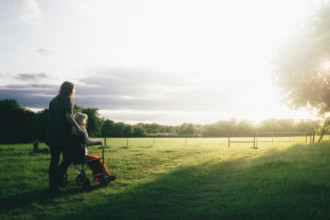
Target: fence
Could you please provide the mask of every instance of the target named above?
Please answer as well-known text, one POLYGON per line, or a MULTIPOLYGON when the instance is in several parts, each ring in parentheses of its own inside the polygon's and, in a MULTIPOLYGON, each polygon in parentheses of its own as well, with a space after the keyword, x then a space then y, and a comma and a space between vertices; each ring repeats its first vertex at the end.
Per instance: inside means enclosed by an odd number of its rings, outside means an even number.
MULTIPOLYGON (((308 143, 308 136, 307 132, 257 132, 255 137, 256 145, 254 146, 258 147, 258 143, 272 143, 272 147, 275 143, 285 142, 286 143, 308 143), (271 138, 271 140, 268 139, 271 138)), ((310 143, 312 142, 311 137, 310 135, 310 143)))
MULTIPOLYGON (((229 148, 234 144, 252 144, 252 148, 257 148, 261 143, 273 145, 276 143, 314 143, 312 139, 318 140, 319 136, 314 137, 305 132, 258 132, 255 136, 251 137, 229 137, 225 138, 215 137, 145 137, 139 138, 135 137, 117 138, 111 138, 112 141, 108 140, 110 137, 104 138, 104 145, 106 146, 112 142, 114 140, 121 140, 120 143, 123 146, 136 145, 137 140, 146 140, 140 144, 145 144, 149 146, 163 145, 167 144, 184 146, 186 147, 189 145, 204 145, 206 141, 209 144, 215 144, 219 146, 226 146, 229 148), (111 141, 108 143, 106 142, 111 141)), ((325 135, 322 140, 322 142, 326 141, 330 141, 330 135, 325 135)))
MULTIPOLYGON (((228 137, 228 148, 230 148, 231 144, 234 143, 251 143, 253 144, 253 148, 257 148, 258 147, 258 143, 272 143, 272 146, 276 143, 282 142, 287 143, 308 143, 308 136, 307 132, 257 132, 255 136, 251 138, 253 138, 253 140, 234 140, 230 137, 228 137)), ((311 144, 312 142, 312 136, 309 136, 310 142, 311 144)), ((314 142, 314 138, 313 136, 313 140, 314 142)))
MULTIPOLYGON (((150 145, 155 146, 157 141, 158 140, 166 140, 164 139, 171 140, 177 140, 175 139, 183 140, 182 143, 184 143, 184 146, 187 146, 187 143, 188 139, 204 139, 200 137, 112 137, 114 138, 108 137, 104 137, 104 146, 107 146, 107 139, 113 139, 124 140, 123 143, 127 146, 131 145, 129 144, 136 142, 133 140, 141 140, 145 139, 150 140, 150 143, 147 144, 153 143, 150 145)), ((203 138, 206 139, 210 139, 208 138, 203 138)), ((221 138, 216 138, 219 139, 221 138)), ((212 139, 214 139, 213 137, 212 139)), ((222 137, 221 139, 223 139, 222 137)))
POLYGON ((230 144, 233 143, 253 143, 253 148, 256 148, 256 136, 255 138, 254 136, 252 141, 248 140, 233 140, 229 138, 231 137, 228 137, 228 148, 230 148, 230 144))

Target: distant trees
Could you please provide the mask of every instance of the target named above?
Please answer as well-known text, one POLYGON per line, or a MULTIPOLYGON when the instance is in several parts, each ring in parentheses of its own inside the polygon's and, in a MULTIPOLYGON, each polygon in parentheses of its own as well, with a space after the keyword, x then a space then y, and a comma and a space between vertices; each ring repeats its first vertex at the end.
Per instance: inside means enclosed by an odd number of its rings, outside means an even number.
POLYGON ((258 126, 258 131, 266 131, 281 132, 285 131, 286 132, 305 132, 312 133, 320 128, 321 128, 321 121, 303 120, 299 120, 301 121, 297 122, 292 119, 269 119, 261 122, 258 126))
POLYGON ((136 137, 142 137, 146 136, 146 133, 144 129, 140 126, 134 126, 133 129, 133 135, 131 136, 136 137))
POLYGON ((251 123, 245 120, 238 122, 234 119, 230 119, 232 120, 225 120, 216 122, 213 124, 209 124, 204 126, 203 136, 215 137, 242 136, 253 136, 256 130, 254 125, 251 123))
POLYGON ((227 136, 236 137, 240 137, 244 136, 248 137, 253 136, 257 132, 305 132, 312 133, 320 128, 320 121, 304 120, 297 122, 292 119, 267 119, 256 125, 248 121, 244 120, 238 122, 234 119, 230 120, 224 121, 219 121, 212 124, 208 124, 204 126, 203 136, 208 137, 229 137, 227 136))
POLYGON ((113 133, 114 135, 114 126, 115 128, 114 123, 115 125, 114 121, 107 119, 106 119, 103 124, 102 128, 101 129, 102 136, 106 137, 110 137, 113 133))
MULTIPOLYGON (((235 119, 218 121, 211 124, 201 125, 197 125, 190 123, 185 123, 175 126, 161 125, 154 123, 149 124, 141 123, 134 125, 126 124, 122 122, 115 122, 111 120, 99 118, 98 109, 92 108, 85 108, 75 105, 74 112, 82 112, 88 115, 87 129, 90 137, 134 137, 157 136, 167 135, 184 136, 224 137, 253 136, 257 131, 268 132, 272 131, 285 132, 300 131, 313 133, 315 130, 320 128, 320 121, 304 120, 297 122, 291 119, 268 119, 258 124, 254 124, 246 120, 236 121, 235 119)), ((20 106, 16 100, 5 99, 0 101, 0 143, 8 143, 31 142, 38 139, 42 142, 45 138, 48 120, 48 108, 36 113, 20 106)), ((330 124, 329 119, 326 123, 330 124)))
POLYGON ((5 99, 0 101, 0 143, 30 142, 37 138, 40 129, 43 123, 39 120, 39 116, 42 116, 42 113, 35 115, 33 112, 21 107, 16 100, 5 99), (38 122, 40 123, 40 127, 37 126, 38 122))
POLYGON ((264 130, 276 132, 286 131, 290 132, 291 131, 296 131, 297 127, 294 125, 296 124, 294 120, 292 119, 281 119, 277 120, 273 119, 269 119, 261 122, 260 127, 264 130))
POLYGON ((36 138, 32 138, 34 139, 38 139, 43 140, 45 139, 48 122, 48 113, 49 113, 48 109, 45 109, 39 112, 35 113, 34 114, 36 118, 36 138))
POLYGON ((190 123, 188 124, 189 123, 185 123, 181 125, 179 129, 179 133, 180 135, 189 136, 195 136, 196 134, 196 129, 195 125, 194 125, 190 123))
POLYGON ((115 123, 114 121, 107 119, 105 119, 103 125, 101 129, 102 132, 102 136, 107 137, 142 137, 147 136, 145 131, 142 127, 141 124, 135 125, 131 125, 120 122, 115 123))

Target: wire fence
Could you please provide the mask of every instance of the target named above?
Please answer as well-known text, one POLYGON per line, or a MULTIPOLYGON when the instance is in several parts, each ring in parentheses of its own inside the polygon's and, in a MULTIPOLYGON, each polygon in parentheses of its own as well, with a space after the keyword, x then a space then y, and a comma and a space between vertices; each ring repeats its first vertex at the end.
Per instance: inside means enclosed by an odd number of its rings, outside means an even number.
POLYGON ((276 143, 308 143, 308 140, 311 144, 311 137, 310 135, 308 139, 308 133, 306 132, 260 132, 256 133, 256 147, 258 147, 258 144, 261 143, 271 143, 272 145, 273 146, 275 142, 276 143))
MULTIPOLYGON (((104 145, 107 146, 147 146, 151 147, 160 146, 178 146, 182 147, 195 146, 210 146, 214 145, 219 146, 225 146, 229 148, 233 146, 237 146, 240 145, 244 146, 248 145, 254 148, 257 148, 261 146, 272 146, 282 144, 301 144, 312 143, 317 142, 320 136, 313 136, 304 132, 259 132, 253 137, 228 137, 226 138, 222 137, 218 138, 200 137, 144 137, 140 138, 132 137, 122 138, 104 137, 104 145)), ((321 142, 330 141, 330 135, 324 135, 321 142)))

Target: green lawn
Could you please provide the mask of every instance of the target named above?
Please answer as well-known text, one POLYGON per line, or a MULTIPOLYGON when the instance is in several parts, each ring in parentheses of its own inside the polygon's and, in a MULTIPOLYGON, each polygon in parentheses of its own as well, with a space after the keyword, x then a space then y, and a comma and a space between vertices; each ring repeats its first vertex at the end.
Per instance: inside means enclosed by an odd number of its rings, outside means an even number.
MULTIPOLYGON (((115 219, 330 219, 330 142, 319 144, 303 144, 273 143, 258 144, 258 149, 253 149, 251 144, 233 144, 228 148, 227 139, 195 138, 149 138, 126 139, 107 139, 107 145, 105 149, 105 162, 110 171, 119 177, 106 188, 101 188, 95 183, 90 191, 85 191, 73 184, 68 186, 66 193, 56 194, 48 192, 48 167, 50 159, 48 148, 42 143, 38 152, 32 150, 32 144, 12 145, 0 145, 0 219, 89 219, 103 217, 115 219)), ((89 153, 101 155, 100 146, 89 147, 89 153)), ((76 171, 69 167, 69 176, 74 177, 76 171)))

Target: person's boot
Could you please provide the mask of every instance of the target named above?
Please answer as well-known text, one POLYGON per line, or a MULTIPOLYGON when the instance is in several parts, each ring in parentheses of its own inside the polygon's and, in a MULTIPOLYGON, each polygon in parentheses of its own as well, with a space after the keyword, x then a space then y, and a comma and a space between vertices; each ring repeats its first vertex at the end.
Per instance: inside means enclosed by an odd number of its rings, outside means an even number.
POLYGON ((54 181, 49 181, 49 191, 52 192, 64 192, 65 190, 64 188, 60 186, 58 182, 54 181))
POLYGON ((107 179, 107 181, 108 183, 115 180, 117 177, 116 175, 110 175, 107 179))
POLYGON ((67 186, 68 186, 69 182, 68 176, 66 173, 62 178, 60 184, 59 182, 59 186, 63 188, 67 186))

